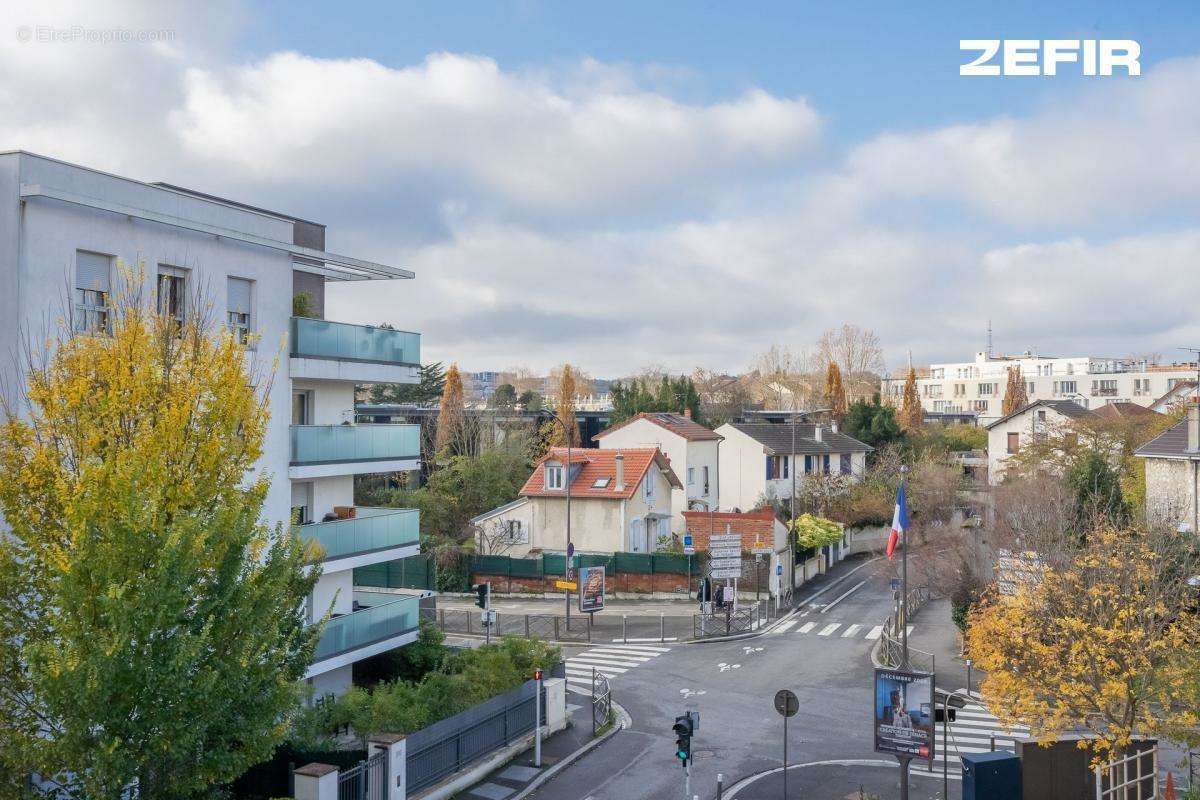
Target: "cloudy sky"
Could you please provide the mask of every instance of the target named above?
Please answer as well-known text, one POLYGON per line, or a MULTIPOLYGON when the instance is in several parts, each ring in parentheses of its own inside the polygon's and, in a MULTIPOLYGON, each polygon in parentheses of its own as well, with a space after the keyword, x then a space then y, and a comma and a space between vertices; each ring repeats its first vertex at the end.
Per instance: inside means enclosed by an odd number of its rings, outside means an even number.
POLYGON ((327 223, 330 250, 414 269, 416 281, 333 286, 327 315, 348 322, 384 322, 423 333, 424 355, 476 370, 576 362, 598 376, 623 376, 645 365, 740 370, 772 343, 806 347, 827 327, 851 321, 879 332, 889 362, 965 359, 982 346, 989 317, 999 349, 1101 355, 1157 352, 1174 359, 1183 345, 1200 345, 1200 45, 1200 12, 1192 3, 1007 3, 1004 11, 964 11, 959 4, 643 3, 459 2, 319 3, 107 3, 8 2, 0 13, 0 149, 21 148, 147 180, 163 180, 327 223), (962 78, 959 38, 1136 38, 1142 46, 1142 77, 962 78), (71 31, 140 31, 148 41, 88 41, 71 31))

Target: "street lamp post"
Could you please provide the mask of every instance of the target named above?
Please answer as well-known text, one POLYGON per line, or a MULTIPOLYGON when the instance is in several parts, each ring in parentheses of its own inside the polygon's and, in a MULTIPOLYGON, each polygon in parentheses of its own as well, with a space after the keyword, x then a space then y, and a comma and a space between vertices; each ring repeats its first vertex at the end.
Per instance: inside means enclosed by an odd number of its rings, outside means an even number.
MULTIPOLYGON (((571 487, 572 439, 570 430, 564 421, 556 415, 549 415, 549 417, 562 426, 567 453, 564 476, 566 499, 566 551, 564 575, 564 580, 568 580, 568 576, 571 572, 572 560, 571 527, 571 487)), ((566 598, 565 603, 566 630, 570 631, 571 605, 571 589, 564 589, 566 598)))

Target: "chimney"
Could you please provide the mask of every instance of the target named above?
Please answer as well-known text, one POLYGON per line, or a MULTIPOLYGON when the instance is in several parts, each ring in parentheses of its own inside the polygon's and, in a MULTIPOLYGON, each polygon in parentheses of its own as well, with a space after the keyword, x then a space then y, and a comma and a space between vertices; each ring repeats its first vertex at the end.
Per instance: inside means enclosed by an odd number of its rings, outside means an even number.
POLYGON ((837 433, 838 431, 838 425, 837 421, 833 421, 831 424, 831 432, 833 433, 837 433))
POLYGON ((817 442, 823 442, 823 427, 819 424, 815 426, 815 432, 814 437, 817 442))
POLYGON ((692 419, 692 412, 690 408, 685 408, 683 412, 683 416, 688 419, 692 419))
POLYGON ((1187 451, 1195 453, 1200 451, 1200 403, 1195 402, 1189 405, 1187 417, 1187 451))
POLYGON ((616 484, 614 490, 620 492, 625 490, 624 455, 618 451, 615 457, 615 466, 616 474, 615 478, 616 484))

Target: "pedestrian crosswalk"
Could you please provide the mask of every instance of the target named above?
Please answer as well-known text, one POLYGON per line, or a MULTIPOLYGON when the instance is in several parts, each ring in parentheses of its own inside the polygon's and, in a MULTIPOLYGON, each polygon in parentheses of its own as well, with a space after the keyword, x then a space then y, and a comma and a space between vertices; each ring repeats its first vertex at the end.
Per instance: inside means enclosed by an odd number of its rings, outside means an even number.
MULTIPOLYGON (((783 622, 768 632, 767 636, 796 635, 809 635, 830 638, 861 638, 873 641, 879 639, 883 631, 883 626, 856 623, 808 621, 798 618, 783 622)), ((914 629, 914 625, 908 625, 908 632, 911 637, 914 629)))
POLYGON ((591 695, 593 674, 602 674, 612 680, 661 655, 670 651, 669 647, 639 643, 637 644, 616 644, 593 647, 577 655, 568 658, 565 663, 566 679, 568 690, 591 695))
MULTIPOLYGON (((1030 730, 1022 725, 1010 730, 1004 727, 1000 722, 983 704, 976 701, 968 703, 964 708, 956 710, 956 720, 946 725, 945 746, 943 750, 943 724, 936 724, 935 739, 937 744, 934 762, 934 773, 940 772, 944 753, 948 754, 946 761, 947 768, 956 774, 961 768, 961 754, 988 752, 993 749, 993 736, 995 750, 1014 750, 1016 739, 1024 739, 1030 730)), ((957 693, 960 698, 965 695, 965 690, 961 690, 957 693)), ((914 761, 914 768, 919 766, 914 761)))

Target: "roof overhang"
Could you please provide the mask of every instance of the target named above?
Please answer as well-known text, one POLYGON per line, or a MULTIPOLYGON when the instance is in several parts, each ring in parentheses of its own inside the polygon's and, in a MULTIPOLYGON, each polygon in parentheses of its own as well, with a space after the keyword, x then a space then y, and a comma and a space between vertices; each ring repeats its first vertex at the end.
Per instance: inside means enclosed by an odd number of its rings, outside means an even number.
POLYGON ((300 260, 292 262, 295 270, 321 275, 332 280, 358 280, 414 278, 416 274, 409 270, 331 253, 219 226, 78 194, 37 184, 22 183, 19 188, 22 200, 42 198, 109 212, 182 229, 206 234, 289 253, 300 260))

